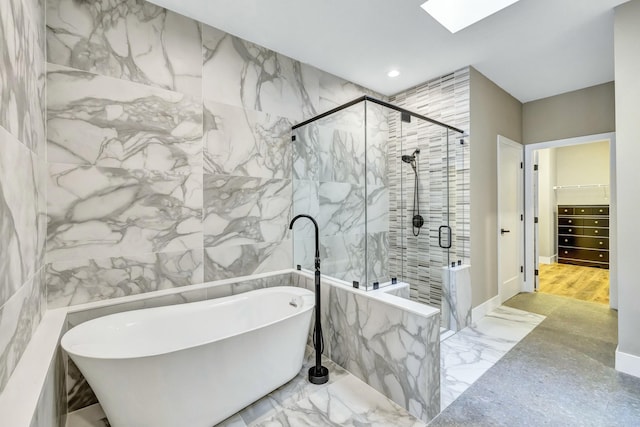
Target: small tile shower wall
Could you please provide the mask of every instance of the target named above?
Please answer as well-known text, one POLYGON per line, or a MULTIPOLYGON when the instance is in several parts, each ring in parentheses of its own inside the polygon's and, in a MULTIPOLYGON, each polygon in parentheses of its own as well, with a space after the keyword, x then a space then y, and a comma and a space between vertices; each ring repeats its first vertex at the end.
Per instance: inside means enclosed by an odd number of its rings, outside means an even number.
MULTIPOLYGON (((388 262, 389 198, 387 184, 386 152, 388 136, 388 112, 380 106, 369 102, 362 102, 295 130, 293 170, 293 215, 309 213, 318 219, 323 274, 349 282, 356 281, 363 287, 377 281, 389 281, 388 262)), ((314 234, 312 224, 306 221, 295 226, 294 263, 310 270, 314 269, 314 234)), ((353 98, 357 98, 359 94, 354 91, 353 98)))
MULTIPOLYGON (((389 145, 388 152, 389 174, 390 223, 389 238, 389 263, 392 274, 411 284, 411 299, 440 308, 443 297, 441 268, 447 264, 446 253, 438 246, 438 227, 446 222, 447 215, 444 206, 446 199, 446 177, 448 172, 450 209, 449 221, 454 237, 450 252, 452 261, 460 260, 468 264, 470 256, 470 224, 469 137, 464 139, 465 145, 459 145, 460 134, 450 134, 449 155, 449 171, 442 167, 447 162, 446 142, 446 131, 435 125, 413 120, 411 125, 403 127, 398 116, 389 115, 389 145), (420 209, 431 226, 416 237, 411 234, 411 224, 413 193, 413 175, 400 160, 402 154, 410 154, 416 147, 421 149, 420 157, 419 184, 421 190, 420 209), (401 239, 403 227, 406 240, 401 239)), ((469 68, 464 68, 410 89, 388 99, 391 103, 469 132, 470 114, 470 91, 469 68)))
POLYGON ((0 4, 0 393, 3 391, 41 319, 46 306, 45 299, 43 249, 46 235, 45 210, 45 123, 44 96, 45 66, 44 3, 37 0, 2 0, 0 4))
POLYGON ((292 242, 288 227, 292 202, 291 125, 362 94, 363 89, 331 75, 239 38, 140 0, 99 0, 95 1, 51 0, 47 1, 48 105, 48 180, 47 299, 52 308, 288 268, 292 267, 292 242))

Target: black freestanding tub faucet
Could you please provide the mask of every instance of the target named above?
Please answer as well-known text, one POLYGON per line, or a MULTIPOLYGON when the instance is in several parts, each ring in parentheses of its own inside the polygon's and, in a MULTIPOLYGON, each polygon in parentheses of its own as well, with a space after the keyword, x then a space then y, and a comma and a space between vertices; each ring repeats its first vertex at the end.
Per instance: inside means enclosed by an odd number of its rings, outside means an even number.
POLYGON ((294 217, 291 222, 289 228, 292 229, 295 222, 301 218, 307 218, 313 222, 315 230, 315 321, 313 337, 313 341, 315 352, 315 366, 311 367, 308 372, 309 381, 314 384, 323 384, 327 382, 329 378, 329 369, 321 365, 321 356, 324 350, 324 346, 321 322, 321 307, 320 284, 321 275, 320 268, 319 239, 319 232, 318 225, 315 219, 309 215, 301 214, 294 217))

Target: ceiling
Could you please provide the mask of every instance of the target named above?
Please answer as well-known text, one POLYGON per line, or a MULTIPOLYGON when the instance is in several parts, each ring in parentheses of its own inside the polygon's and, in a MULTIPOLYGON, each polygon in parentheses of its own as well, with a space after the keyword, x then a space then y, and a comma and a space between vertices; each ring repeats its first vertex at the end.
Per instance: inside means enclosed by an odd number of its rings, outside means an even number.
POLYGON ((391 95, 470 64, 520 101, 526 102, 614 80, 613 41, 613 8, 628 0, 523 0, 453 35, 420 8, 423 0, 150 0, 155 3, 364 86, 386 95, 391 95), (397 68, 401 74, 395 78, 388 78, 387 71, 397 68))

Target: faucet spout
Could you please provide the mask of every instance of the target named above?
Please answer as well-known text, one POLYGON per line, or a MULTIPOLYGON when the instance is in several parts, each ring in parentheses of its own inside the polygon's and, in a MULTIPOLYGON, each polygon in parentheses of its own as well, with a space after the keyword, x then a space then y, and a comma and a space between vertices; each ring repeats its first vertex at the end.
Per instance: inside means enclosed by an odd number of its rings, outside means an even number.
POLYGON ((321 365, 321 358, 324 348, 324 343, 321 322, 321 294, 320 290, 321 282, 320 259, 319 246, 319 230, 318 225, 315 219, 309 215, 301 214, 294 217, 291 222, 289 228, 292 229, 295 222, 301 218, 307 218, 313 222, 315 230, 315 314, 314 338, 313 342, 316 353, 316 364, 309 369, 309 381, 314 384, 323 384, 327 382, 329 378, 329 372, 327 368, 321 365))
POLYGON ((319 228, 316 220, 312 216, 305 214, 301 214, 296 216, 291 220, 290 224, 289 229, 292 229, 294 224, 298 219, 302 218, 306 218, 312 221, 315 229, 315 266, 316 270, 319 270, 320 266, 319 238, 319 228))

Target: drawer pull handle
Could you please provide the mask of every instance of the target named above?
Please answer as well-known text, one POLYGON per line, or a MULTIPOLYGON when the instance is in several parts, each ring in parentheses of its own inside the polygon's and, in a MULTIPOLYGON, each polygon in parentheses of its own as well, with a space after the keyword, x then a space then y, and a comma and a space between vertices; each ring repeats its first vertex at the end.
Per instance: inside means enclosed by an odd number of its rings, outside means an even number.
POLYGON ((568 254, 568 251, 564 251, 564 254, 568 254))
POLYGON ((596 235, 597 234, 600 232, 597 230, 594 231, 596 235))
POLYGON ((570 232, 572 232, 572 229, 567 230, 570 232))
POLYGON ((565 241, 566 244, 568 241, 568 239, 563 240, 565 241))
POLYGON ((603 256, 603 254, 599 254, 599 257, 602 258, 603 256))
POLYGON ((568 223, 572 223, 572 220, 568 220, 568 223))
POLYGON ((601 241, 598 243, 601 245, 603 245, 603 242, 601 241))
POLYGON ((598 223, 597 219, 596 221, 594 221, 595 224, 599 224, 598 223))
POLYGON ((603 211, 603 209, 601 209, 598 211, 602 213, 603 211))
POLYGON ((582 208, 581 212, 585 212, 584 208, 583 210, 582 208))

